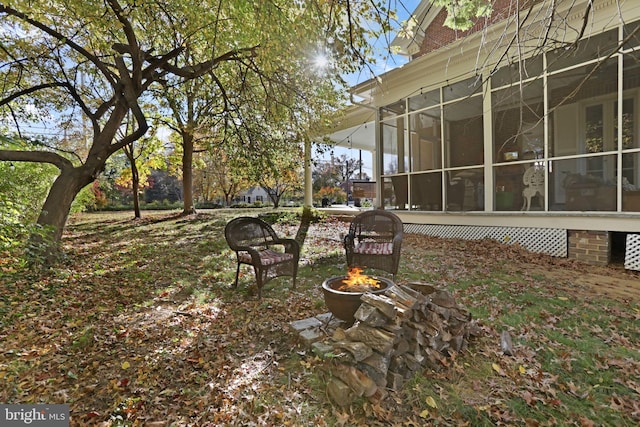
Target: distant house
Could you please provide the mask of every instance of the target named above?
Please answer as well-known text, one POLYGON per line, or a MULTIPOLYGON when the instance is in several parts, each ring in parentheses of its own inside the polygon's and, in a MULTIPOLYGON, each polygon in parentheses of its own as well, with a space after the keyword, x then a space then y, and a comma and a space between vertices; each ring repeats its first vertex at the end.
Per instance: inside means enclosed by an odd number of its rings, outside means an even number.
POLYGON ((597 264, 607 264, 615 257, 624 257, 626 268, 640 270, 640 2, 611 0, 562 2, 495 0, 493 16, 465 32, 455 31, 443 26, 447 11, 424 0, 413 13, 418 25, 412 39, 396 39, 396 43, 412 61, 351 89, 356 102, 328 136, 338 142, 348 137, 353 147, 374 152, 374 178, 377 188, 375 205, 396 211, 410 231, 440 236, 474 239, 487 238, 520 243, 533 251, 567 257, 597 264), (526 5, 516 17, 514 4, 526 5))
POLYGON ((261 187, 253 187, 240 193, 235 200, 236 203, 245 203, 249 204, 260 203, 268 204, 271 203, 267 192, 261 187))

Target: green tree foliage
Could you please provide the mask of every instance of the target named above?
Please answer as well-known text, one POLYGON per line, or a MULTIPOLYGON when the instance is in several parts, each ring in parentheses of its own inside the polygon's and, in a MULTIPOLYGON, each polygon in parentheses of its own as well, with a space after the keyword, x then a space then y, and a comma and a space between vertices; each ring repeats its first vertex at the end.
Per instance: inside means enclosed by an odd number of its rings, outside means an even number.
MULTIPOLYGON (((56 175, 56 168, 50 165, 42 164, 32 164, 16 162, 0 162, 0 252, 6 257, 19 257, 26 244, 26 239, 30 231, 35 230, 33 224, 39 213, 40 208, 56 175)), ((13 140, 5 138, 0 138, 0 148, 17 148, 25 143, 13 140)))
POLYGON ((253 130, 276 116, 302 134, 310 130, 299 123, 322 122, 318 118, 338 107, 338 100, 322 101, 334 93, 342 72, 355 71, 363 66, 372 52, 368 42, 372 22, 378 22, 381 30, 388 30, 393 13, 384 6, 368 2, 292 2, 285 0, 250 2, 243 0, 162 0, 150 2, 134 2, 79 0, 18 0, 0 4, 3 27, 0 55, 0 109, 17 125, 42 119, 50 128, 53 124, 61 129, 78 128, 83 121, 90 136, 83 150, 61 151, 60 144, 43 149, 34 145, 21 150, 0 150, 0 160, 55 164, 60 173, 50 190, 38 218, 38 224, 51 226, 53 243, 60 239, 74 198, 82 188, 94 181, 104 169, 107 159, 119 150, 144 136, 149 127, 145 111, 151 98, 151 89, 157 87, 176 87, 208 76, 213 83, 214 101, 226 109, 218 118, 226 123, 217 129, 235 129, 244 144, 257 146, 263 132, 253 130), (331 58, 322 79, 313 74, 312 59, 321 52, 331 58), (123 136, 117 135, 130 116, 133 124, 123 136), (300 104, 305 108, 290 108, 300 104))
MULTIPOLYGON (((302 189, 303 181, 303 166, 300 160, 303 155, 301 146, 285 140, 280 143, 289 147, 284 151, 280 151, 279 156, 275 153, 268 158, 259 158, 258 166, 254 170, 254 178, 267 193, 275 208, 279 207, 280 202, 283 196, 287 195, 292 196, 302 189)), ((278 143, 273 142, 272 147, 278 147, 278 143)))
POLYGON ((446 8, 447 12, 447 17, 444 24, 452 29, 461 30, 469 30, 474 24, 474 18, 485 17, 490 16, 493 10, 491 1, 487 0, 433 0, 432 4, 436 6, 442 6, 446 8))
POLYGON ((236 144, 231 144, 225 147, 221 146, 213 147, 209 150, 200 154, 198 161, 199 167, 196 181, 199 189, 201 198, 206 202, 210 202, 214 200, 221 200, 224 206, 230 206, 232 202, 242 190, 250 187, 253 183, 250 178, 250 164, 247 160, 246 154, 242 151, 240 146, 236 144))
POLYGON ((84 212, 97 210, 105 206, 107 203, 106 197, 100 187, 100 181, 96 180, 89 186, 84 187, 75 198, 72 205, 71 210, 72 213, 84 212))
POLYGON ((144 193, 144 199, 147 204, 153 203, 168 204, 174 204, 182 199, 181 185, 179 181, 175 176, 171 175, 165 170, 153 170, 149 177, 149 184, 144 193))

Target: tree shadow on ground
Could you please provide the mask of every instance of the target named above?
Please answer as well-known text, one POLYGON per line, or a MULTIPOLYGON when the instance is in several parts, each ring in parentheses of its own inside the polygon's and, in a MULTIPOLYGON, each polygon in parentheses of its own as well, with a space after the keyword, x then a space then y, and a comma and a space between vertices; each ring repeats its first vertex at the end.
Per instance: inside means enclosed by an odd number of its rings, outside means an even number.
POLYGON ((305 206, 302 213, 300 225, 295 236, 295 240, 299 243, 300 247, 303 247, 310 226, 313 218, 313 215, 311 209, 305 206))

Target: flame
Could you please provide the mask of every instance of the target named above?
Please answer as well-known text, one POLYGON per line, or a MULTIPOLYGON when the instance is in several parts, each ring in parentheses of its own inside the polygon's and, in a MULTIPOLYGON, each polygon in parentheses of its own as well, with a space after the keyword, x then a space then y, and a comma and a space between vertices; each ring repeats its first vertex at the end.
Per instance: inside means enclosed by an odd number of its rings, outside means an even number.
POLYGON ((364 269, 357 267, 353 267, 349 269, 346 277, 342 279, 342 285, 336 290, 351 292, 364 292, 381 288, 383 283, 373 277, 361 274, 364 269))

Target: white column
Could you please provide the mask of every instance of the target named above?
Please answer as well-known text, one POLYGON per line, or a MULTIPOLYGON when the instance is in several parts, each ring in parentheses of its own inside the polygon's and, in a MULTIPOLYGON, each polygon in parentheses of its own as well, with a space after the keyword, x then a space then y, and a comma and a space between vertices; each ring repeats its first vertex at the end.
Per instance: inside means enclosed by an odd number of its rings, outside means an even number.
POLYGON ((313 204, 313 195, 312 180, 311 159, 312 143, 310 140, 306 140, 304 144, 304 207, 312 208, 313 204))

